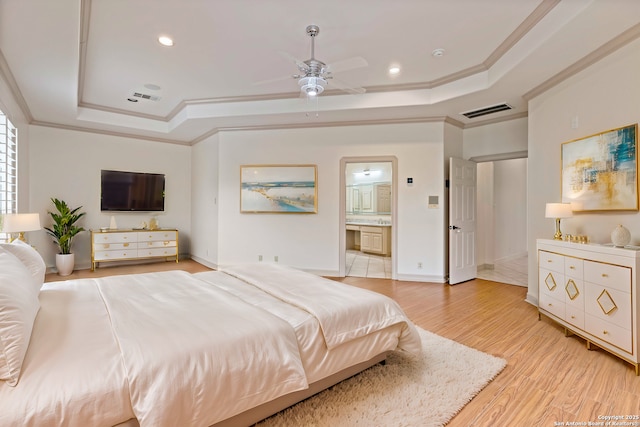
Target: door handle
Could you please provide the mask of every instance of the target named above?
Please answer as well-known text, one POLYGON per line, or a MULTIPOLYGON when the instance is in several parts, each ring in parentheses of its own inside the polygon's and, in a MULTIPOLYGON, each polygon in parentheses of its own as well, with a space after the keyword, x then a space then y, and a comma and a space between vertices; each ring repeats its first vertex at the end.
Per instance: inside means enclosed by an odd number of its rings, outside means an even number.
POLYGON ((457 226, 453 225, 450 225, 449 228, 451 230, 461 230, 461 228, 457 226))

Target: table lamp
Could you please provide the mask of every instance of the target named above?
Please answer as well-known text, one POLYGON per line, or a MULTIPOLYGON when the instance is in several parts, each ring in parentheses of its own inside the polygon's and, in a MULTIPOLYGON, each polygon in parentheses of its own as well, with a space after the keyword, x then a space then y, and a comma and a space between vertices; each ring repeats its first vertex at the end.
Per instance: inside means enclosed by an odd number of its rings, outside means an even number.
POLYGON ((7 214, 3 216, 2 227, 2 232, 10 234, 14 233, 18 233, 18 239, 24 241, 25 241, 24 233, 30 231, 35 231, 41 229, 40 221, 38 213, 26 213, 24 214, 7 214))
POLYGON ((547 218, 555 218, 556 224, 556 230, 554 236, 554 240, 562 240, 562 234, 560 228, 560 220, 563 218, 567 218, 572 216, 572 209, 570 203, 546 203, 545 216, 547 218))

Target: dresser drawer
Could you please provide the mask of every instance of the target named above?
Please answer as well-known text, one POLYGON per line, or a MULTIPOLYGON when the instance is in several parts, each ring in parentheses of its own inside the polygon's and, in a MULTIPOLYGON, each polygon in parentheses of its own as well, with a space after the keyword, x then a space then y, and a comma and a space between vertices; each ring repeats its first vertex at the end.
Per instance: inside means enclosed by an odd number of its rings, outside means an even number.
POLYGON ((94 249, 96 252, 98 251, 129 250, 136 250, 139 245, 135 242, 118 242, 114 243, 94 243, 94 249))
POLYGON ((591 315, 630 331, 632 330, 631 300, 629 294, 612 289, 592 284, 585 284, 585 312, 591 315))
POLYGON ((575 278, 582 280, 583 276, 583 271, 584 261, 581 259, 570 257, 565 257, 564 262, 564 273, 566 277, 570 277, 575 278))
POLYGON ((583 281, 579 279, 570 277, 565 279, 565 283, 563 289, 565 296, 565 301, 568 306, 572 306, 581 309, 579 310, 584 310, 584 300, 585 294, 583 281))
POLYGON ((177 235, 176 231, 168 230, 170 231, 156 231, 138 232, 138 241, 142 242, 157 241, 174 241, 177 239, 177 235))
POLYGON ((564 302, 565 296, 564 283, 565 279, 563 274, 558 272, 548 270, 540 268, 539 273, 539 290, 540 294, 546 294, 564 302))
POLYGON ((565 305, 564 301, 561 301, 546 294, 541 293, 539 297, 539 308, 552 314, 561 319, 565 319, 565 305))
POLYGON ((584 260, 584 280, 624 292, 630 293, 631 289, 631 268, 584 260))
POLYGON ((545 251, 539 251, 539 268, 550 270, 564 274, 565 268, 564 266, 565 262, 565 256, 545 251))
POLYGON ((155 241, 139 242, 138 244, 138 248, 140 249, 155 248, 172 247, 176 247, 178 243, 174 240, 165 240, 163 241, 155 241))
POLYGON ((133 242, 137 242, 137 233, 131 232, 121 232, 123 233, 116 232, 111 233, 93 233, 93 239, 94 243, 112 243, 133 242))
POLYGON ((586 328, 592 335, 597 337, 610 344, 630 353, 632 352, 632 335, 630 331, 591 315, 588 312, 585 317, 585 324, 586 328))
POLYGON ((138 257, 138 252, 135 248, 131 250, 119 250, 99 251, 94 252, 94 261, 105 261, 110 260, 129 259, 138 257))
POLYGON ((173 247, 169 247, 165 248, 164 247, 139 249, 138 252, 138 256, 142 258, 146 257, 167 256, 167 257, 172 256, 177 256, 177 249, 174 245, 173 247))
POLYGON ((583 330, 585 329, 585 315, 584 311, 573 306, 567 305, 565 307, 565 320, 569 323, 583 330))

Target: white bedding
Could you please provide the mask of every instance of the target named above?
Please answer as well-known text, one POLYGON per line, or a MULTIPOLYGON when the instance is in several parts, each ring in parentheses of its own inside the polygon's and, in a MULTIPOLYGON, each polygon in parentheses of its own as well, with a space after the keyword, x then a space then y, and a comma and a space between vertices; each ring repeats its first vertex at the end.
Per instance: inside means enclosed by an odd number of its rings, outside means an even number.
POLYGON ((420 337, 393 300, 358 290, 352 292, 351 287, 294 270, 268 266, 259 271, 270 282, 267 292, 259 287, 257 277, 246 276, 251 284, 225 273, 215 271, 192 275, 179 271, 46 283, 40 293, 41 309, 37 317, 19 385, 11 388, 0 382, 0 425, 43 426, 111 426, 137 417, 141 426, 207 426, 296 390, 385 351, 397 349, 420 353, 420 337), (376 301, 382 308, 365 308, 363 300, 376 301), (344 298, 360 297, 351 305, 339 300, 341 291, 344 298), (272 280, 277 276, 286 282, 280 291, 272 280), (366 321, 352 319, 360 312, 366 321), (347 316, 345 325, 336 316, 347 316), (341 330, 332 335, 334 326, 341 330), (284 298, 277 293, 292 294, 284 298), (305 287, 310 297, 304 297, 305 287))
POLYGON ((421 349, 418 334, 413 325, 408 322, 405 314, 395 301, 380 294, 340 283, 298 270, 277 264, 267 263, 243 264, 224 268, 223 272, 253 285, 281 300, 307 311, 318 320, 328 349, 332 349, 351 340, 362 337, 395 324, 403 324, 404 335, 399 348, 419 355, 421 349))
POLYGON ((210 425, 287 393, 303 389, 308 386, 300 358, 295 334, 289 324, 217 288, 210 286, 181 271, 166 272, 129 276, 114 276, 97 280, 112 322, 113 329, 121 351, 130 386, 133 410, 142 427, 185 426, 210 425))
POLYGON ((35 322, 19 383, 16 387, 10 387, 0 381, 0 426, 40 427, 45 426, 111 426, 134 417, 130 402, 128 386, 119 349, 113 338, 109 317, 95 283, 87 280, 76 280, 64 282, 48 283, 43 286, 39 296, 41 307, 35 322))

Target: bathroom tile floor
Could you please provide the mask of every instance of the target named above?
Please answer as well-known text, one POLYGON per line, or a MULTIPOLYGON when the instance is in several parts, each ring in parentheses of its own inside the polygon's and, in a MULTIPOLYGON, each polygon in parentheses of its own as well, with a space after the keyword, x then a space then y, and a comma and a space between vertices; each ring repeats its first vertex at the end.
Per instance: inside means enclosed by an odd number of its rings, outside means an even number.
POLYGON ((373 278, 382 278, 391 279, 391 257, 387 257, 371 254, 369 254, 354 250, 347 250, 346 257, 346 275, 349 276, 373 278))

